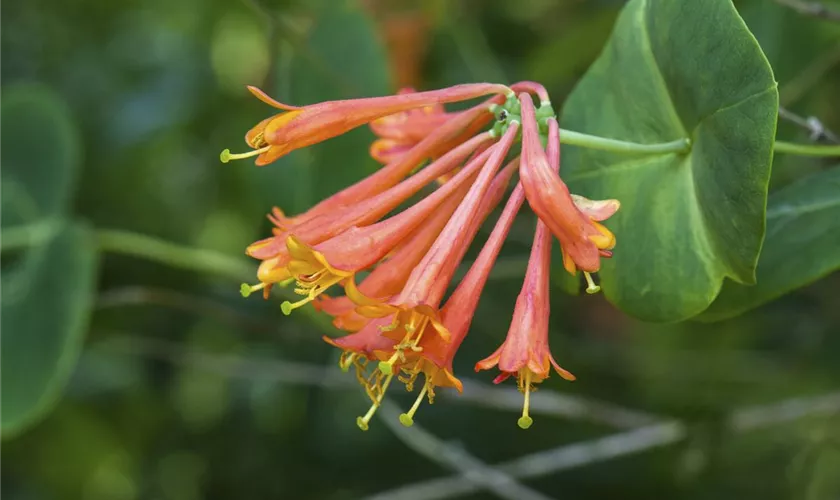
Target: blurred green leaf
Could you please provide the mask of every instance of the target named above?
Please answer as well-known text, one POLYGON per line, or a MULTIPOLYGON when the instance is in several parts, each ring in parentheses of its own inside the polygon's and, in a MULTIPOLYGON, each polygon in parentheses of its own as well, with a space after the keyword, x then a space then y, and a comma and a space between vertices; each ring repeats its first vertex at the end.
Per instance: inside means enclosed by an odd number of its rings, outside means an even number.
POLYGON ((778 93, 770 66, 729 0, 632 0, 622 12, 608 46, 566 102, 562 119, 564 127, 591 134, 643 143, 660 143, 690 136, 694 147, 688 155, 628 156, 575 148, 564 149, 564 174, 574 191, 591 198, 618 198, 623 207, 607 224, 619 238, 614 259, 606 259, 600 275, 607 298, 626 313, 651 321, 674 321, 694 316, 709 306, 726 276, 743 283, 752 283, 764 232, 764 215, 776 122, 778 93))
POLYGON ((802 15, 777 1, 755 0, 742 0, 739 4, 739 11, 755 36, 771 64, 778 80, 782 85, 800 76, 803 72, 826 52, 837 46, 840 35, 840 23, 820 22, 811 17, 802 15))
POLYGON ((4 273, 2 309, 3 342, 2 347, 2 434, 4 438, 15 435, 36 422, 52 409, 59 399, 78 358, 85 335, 94 297, 97 266, 97 253, 90 229, 83 224, 75 223, 64 226, 48 243, 29 252, 16 269, 4 273))
POLYGON ((716 321, 737 315, 814 281, 840 268, 840 204, 840 166, 807 177, 772 194, 768 202, 767 217, 767 233, 757 271, 757 285, 745 286, 727 281, 718 297, 698 319, 705 321, 716 321))
POLYGON ((4 88, 0 114, 5 125, 3 132, 2 163, 2 225, 6 227, 60 214, 68 208, 72 197, 78 172, 81 148, 79 134, 70 111, 62 99, 46 86, 24 84, 4 88))
POLYGON ((23 84, 4 88, 0 103, 0 170, 4 177, 0 185, 0 226, 4 247, 26 249, 7 261, 0 275, 0 345, 0 380, 2 384, 2 404, 0 408, 0 438, 15 435, 42 417, 57 401, 78 357, 85 331, 95 277, 95 251, 88 229, 81 225, 69 225, 62 220, 72 198, 79 165, 80 151, 78 133, 69 110, 56 94, 46 87, 23 84))

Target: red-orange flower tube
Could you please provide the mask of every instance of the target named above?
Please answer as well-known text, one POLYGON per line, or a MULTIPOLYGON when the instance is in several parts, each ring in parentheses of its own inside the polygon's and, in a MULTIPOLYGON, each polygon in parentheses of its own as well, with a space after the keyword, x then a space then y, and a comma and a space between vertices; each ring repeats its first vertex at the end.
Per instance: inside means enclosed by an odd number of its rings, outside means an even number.
POLYGON ((481 172, 468 193, 421 262, 413 270, 405 286, 398 296, 386 303, 361 305, 358 309, 360 314, 371 317, 393 316, 392 323, 385 335, 399 341, 394 355, 387 361, 380 363, 379 369, 386 373, 392 372, 394 365, 402 360, 402 352, 415 349, 424 332, 433 333, 426 328, 427 323, 433 325, 435 334, 449 341, 449 334, 440 322, 438 308, 445 292, 474 235, 464 230, 474 224, 480 216, 481 203, 491 185, 496 172, 507 154, 518 131, 518 125, 514 122, 499 142, 487 151, 492 152, 481 172))
POLYGON ((438 104, 462 101, 490 94, 509 94, 513 92, 506 86, 488 83, 458 85, 439 90, 361 99, 330 101, 302 107, 291 106, 276 101, 255 87, 247 87, 255 96, 267 104, 286 111, 262 121, 246 134, 246 143, 254 150, 240 154, 231 154, 228 149, 222 152, 221 158, 222 162, 256 156, 256 164, 260 166, 267 165, 293 150, 312 145, 342 134, 352 129, 370 122, 378 118, 411 109, 438 104))
MULTIPOLYGON (((492 355, 476 364, 476 371, 489 369, 497 365, 501 373, 494 382, 499 383, 511 375, 517 375, 519 387, 525 396, 522 416, 517 423, 525 430, 532 425, 532 420, 529 414, 530 393, 533 389, 532 384, 541 382, 547 377, 552 366, 563 379, 574 380, 574 376, 557 364, 550 352, 548 342, 550 308, 549 295, 550 262, 552 237, 545 222, 538 221, 524 282, 516 303, 511 324, 505 341, 492 355)), ((559 135, 550 133, 548 143, 548 156, 552 161, 555 173, 559 168, 559 135)), ((523 120, 527 119, 523 112, 523 120)))
MULTIPOLYGON (((428 334, 422 335, 417 345, 419 355, 415 363, 402 366, 411 384, 421 371, 424 375, 424 385, 411 408, 400 416, 400 422, 407 426, 412 425, 414 416, 424 397, 428 394, 429 403, 433 402, 435 387, 453 387, 462 392, 462 384, 454 375, 452 364, 457 351, 468 333, 482 292, 505 240, 525 199, 524 192, 521 186, 517 185, 506 204, 490 235, 467 273, 447 300, 440 313, 441 323, 451 336, 447 342, 441 335, 428 334)), ((426 325, 427 330, 433 325, 426 325)))
MULTIPOLYGON (((564 257, 564 266, 573 275, 578 268, 587 273, 597 272, 600 267, 600 256, 610 255, 609 250, 615 246, 615 237, 607 228, 597 222, 593 216, 586 214, 577 206, 568 189, 558 175, 550 166, 540 142, 534 107, 531 97, 524 93, 519 95, 522 115, 522 162, 520 168, 520 177, 530 206, 560 242, 564 257)), ((580 203, 588 206, 588 214, 597 213, 601 220, 611 215, 619 208, 618 200, 607 200, 595 202, 587 200, 580 203)), ((559 134, 555 118, 548 118, 551 133, 559 134)))

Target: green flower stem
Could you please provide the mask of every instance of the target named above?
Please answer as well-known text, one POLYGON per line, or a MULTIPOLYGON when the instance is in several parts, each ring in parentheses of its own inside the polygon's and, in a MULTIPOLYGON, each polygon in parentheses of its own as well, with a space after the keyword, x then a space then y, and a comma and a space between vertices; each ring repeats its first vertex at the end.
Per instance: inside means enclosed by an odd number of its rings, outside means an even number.
POLYGON ((572 145, 587 148, 619 153, 663 154, 668 153, 688 153, 691 148, 691 143, 690 139, 684 138, 665 143, 651 144, 642 144, 600 137, 562 129, 560 131, 560 142, 563 144, 572 145))
POLYGON ((825 145, 803 144, 799 144, 782 141, 776 141, 774 145, 774 149, 776 153, 785 153, 798 155, 824 157, 840 157, 840 145, 825 145))
POLYGON ((174 267, 199 272, 226 277, 239 281, 253 279, 255 271, 255 266, 249 264, 244 260, 209 250, 188 247, 158 239, 150 236, 117 229, 100 229, 95 232, 100 249, 104 251, 133 256, 150 260, 174 267))

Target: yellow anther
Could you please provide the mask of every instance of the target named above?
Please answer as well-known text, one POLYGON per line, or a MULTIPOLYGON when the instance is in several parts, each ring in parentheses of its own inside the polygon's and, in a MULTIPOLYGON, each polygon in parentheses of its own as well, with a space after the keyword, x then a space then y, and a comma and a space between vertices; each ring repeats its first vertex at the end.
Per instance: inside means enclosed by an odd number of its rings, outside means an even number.
POLYGON ((221 152, 220 157, 220 161, 223 163, 227 163, 232 160, 244 159, 250 157, 257 156, 269 150, 271 146, 264 146, 266 147, 259 148, 246 153, 239 153, 237 154, 231 153, 229 149, 225 149, 221 152))
POLYGON ((597 293, 601 290, 600 286, 596 285, 590 273, 588 272, 583 272, 587 282, 587 286, 586 291, 589 294, 593 294, 597 293))
POLYGON ((266 287, 266 283, 261 283, 257 285, 250 285, 246 283, 242 283, 240 287, 240 292, 243 297, 247 298, 251 294, 256 291, 262 290, 266 287))
POLYGON ((408 412, 402 413, 399 417, 401 424, 407 427, 412 426, 414 422, 413 418, 419 407, 423 399, 427 392, 429 383, 427 379, 420 393, 412 406, 408 412))
POLYGON ((518 420, 519 427, 523 429, 527 429, 532 425, 533 421, 529 414, 531 383, 532 372, 527 368, 525 368, 524 381, 524 402, 522 415, 518 420))
POLYGON ((264 132, 260 132, 255 135, 251 141, 250 145, 255 148, 259 148, 264 146, 268 144, 264 141, 264 132))

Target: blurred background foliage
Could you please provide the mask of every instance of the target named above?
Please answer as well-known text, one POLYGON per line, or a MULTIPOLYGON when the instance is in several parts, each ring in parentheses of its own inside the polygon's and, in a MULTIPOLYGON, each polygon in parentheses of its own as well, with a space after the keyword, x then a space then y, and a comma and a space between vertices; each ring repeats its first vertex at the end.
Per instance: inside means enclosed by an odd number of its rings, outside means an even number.
MULTIPOLYGON (((444 1, 324 0, 161 1, 6 2, 2 18, 3 420, 2 493, 12 499, 121 499, 275 498, 352 499, 447 473, 446 468, 414 453, 378 421, 368 433, 359 432, 353 421, 367 406, 349 376, 335 378, 337 353, 319 339, 332 332, 316 314, 281 315, 277 301, 242 300, 237 288, 257 267, 242 256, 244 247, 270 230, 264 215, 274 204, 293 214, 378 168, 366 153, 373 134, 363 128, 258 169, 247 162, 220 165, 217 155, 222 148, 243 149, 243 132, 272 111, 245 91, 245 84, 256 84, 280 100, 296 104, 390 93, 405 85, 425 89, 472 81, 540 80, 560 104, 600 51, 623 2, 615 0, 444 1), (142 257, 149 240, 131 240, 122 230, 205 251, 178 253, 164 244, 155 260, 142 257)), ((527 484, 553 498, 837 498, 840 494, 840 419, 835 410, 748 433, 732 433, 728 415, 736 408, 840 391, 840 276, 834 274, 745 315, 718 323, 644 324, 620 314, 601 298, 553 294, 552 347, 559 362, 579 377, 572 385, 552 376, 541 388, 677 418, 687 425, 687 437, 674 445, 541 477, 527 484)), ((818 116, 828 129, 840 130, 840 24, 800 15, 772 0, 743 0, 735 3, 774 66, 783 106, 802 116, 818 116)), ((539 415, 529 432, 517 429, 515 413, 461 403, 448 395, 418 413, 418 424, 489 463, 610 434, 604 422, 539 415)), ((491 374, 471 374, 472 364, 492 351, 504 337, 523 271, 534 220, 529 214, 516 227, 481 303, 472 331, 456 361, 456 373, 488 384, 491 374)), ((830 165, 825 160, 779 155, 773 167, 773 190, 830 165)), ((809 131, 783 120, 778 137, 805 143, 809 131)), ((412 398, 396 390, 388 396, 404 408, 412 398)))

